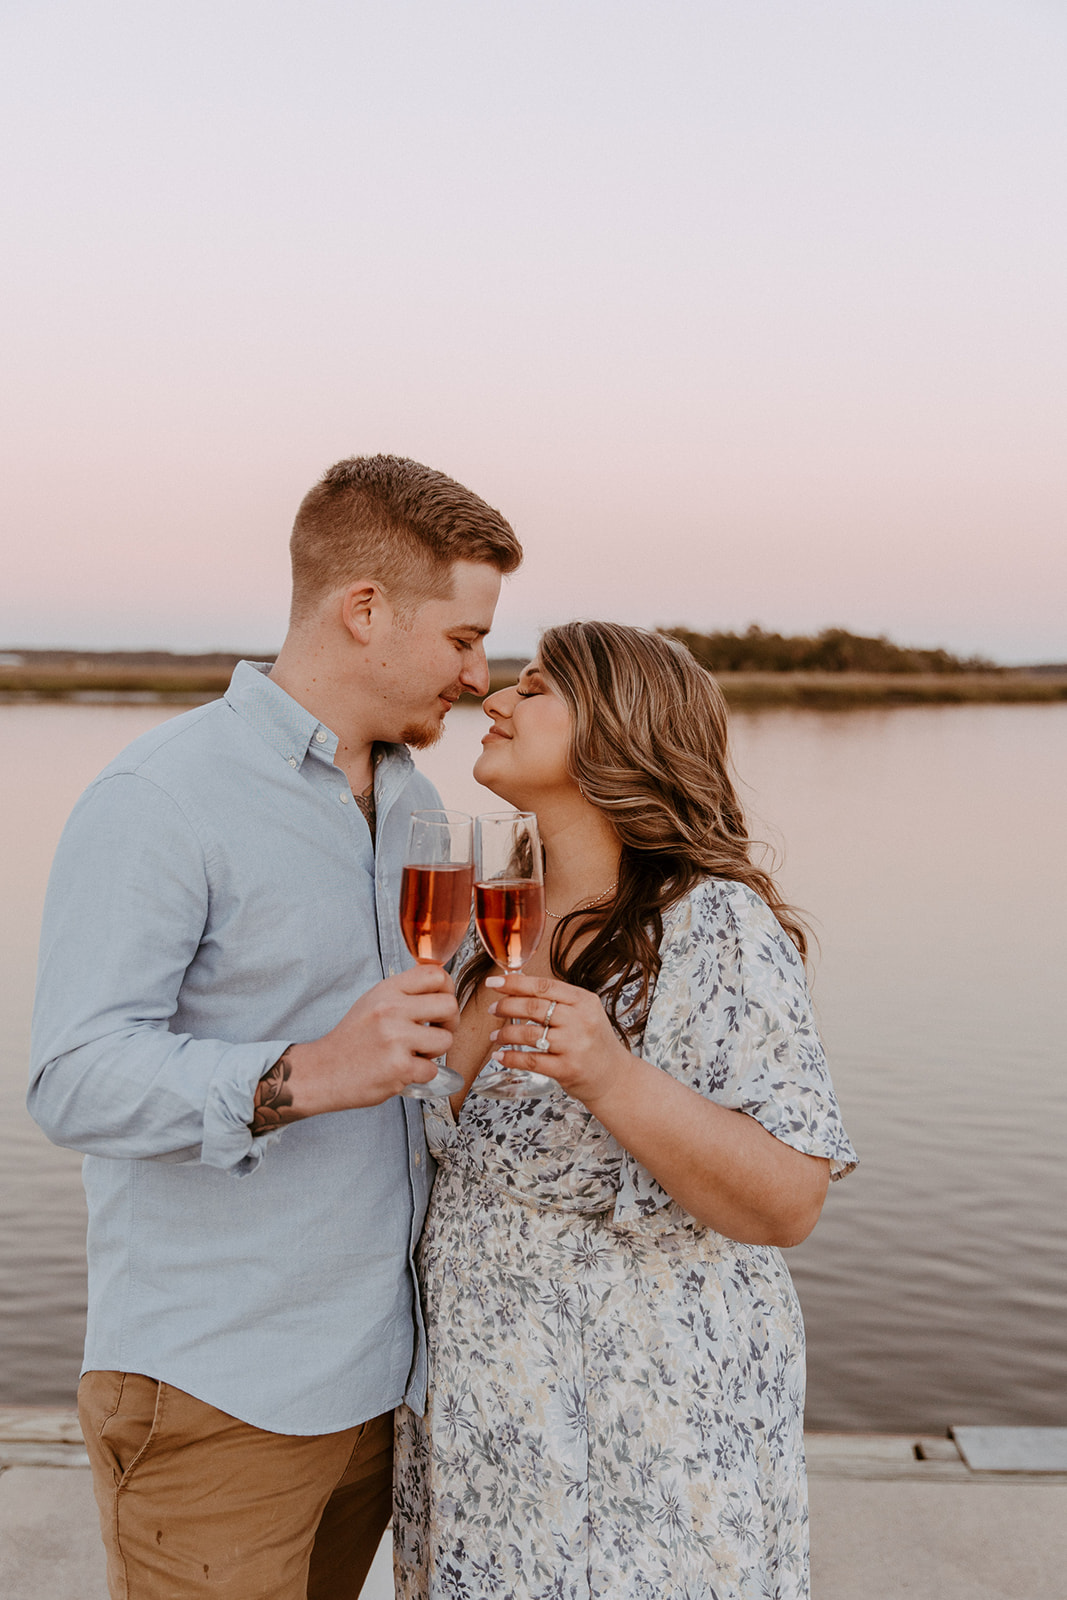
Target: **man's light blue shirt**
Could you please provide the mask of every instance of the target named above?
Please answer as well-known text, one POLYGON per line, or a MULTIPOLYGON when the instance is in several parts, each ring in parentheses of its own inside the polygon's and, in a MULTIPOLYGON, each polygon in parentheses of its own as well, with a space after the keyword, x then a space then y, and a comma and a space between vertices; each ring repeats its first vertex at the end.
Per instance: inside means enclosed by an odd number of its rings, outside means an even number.
POLYGON ((257 1427, 295 1435, 341 1431, 406 1400, 422 1409, 426 1358, 411 1263, 431 1179, 419 1103, 394 1098, 380 1106, 316 1116, 254 1141, 249 1130, 256 1084, 289 1044, 321 1037, 376 981, 411 964, 399 927, 399 891, 410 811, 441 802, 404 747, 388 746, 376 769, 377 849, 335 756, 337 737, 251 663, 242 662, 224 699, 179 716, 138 739, 97 778, 77 803, 57 850, 44 911, 29 1109, 52 1141, 85 1152, 84 1177, 89 1206, 89 1308, 84 1370, 118 1369, 163 1380, 257 1427))

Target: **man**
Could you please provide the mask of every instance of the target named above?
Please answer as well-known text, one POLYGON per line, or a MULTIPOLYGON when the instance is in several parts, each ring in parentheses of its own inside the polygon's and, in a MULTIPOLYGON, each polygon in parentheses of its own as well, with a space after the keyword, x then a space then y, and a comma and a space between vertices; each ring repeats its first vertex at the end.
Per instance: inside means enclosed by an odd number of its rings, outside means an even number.
POLYGON ((209 1595, 239 1600, 348 1600, 358 1594, 390 1512, 391 1411, 402 1400, 421 1408, 426 1372, 411 1261, 430 1181, 418 1101, 397 1097, 406 1084, 431 1078, 458 1016, 450 981, 441 969, 413 967, 399 935, 399 887, 410 811, 440 803, 404 747, 433 744, 461 692, 488 692, 484 646, 503 575, 518 567, 522 551, 505 519, 456 482, 408 460, 385 456, 340 461, 302 501, 292 534, 293 600, 289 632, 274 668, 239 663, 225 699, 174 718, 133 743, 81 796, 59 846, 45 907, 29 1108, 53 1141, 84 1151, 89 1214, 89 1317, 79 1408, 93 1471, 113 1597, 133 1600, 209 1595))

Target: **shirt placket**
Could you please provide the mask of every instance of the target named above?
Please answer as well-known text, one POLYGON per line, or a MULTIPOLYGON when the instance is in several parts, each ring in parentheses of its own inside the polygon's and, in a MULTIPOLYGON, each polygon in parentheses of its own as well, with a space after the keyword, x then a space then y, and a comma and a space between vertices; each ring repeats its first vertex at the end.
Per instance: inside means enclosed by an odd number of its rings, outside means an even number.
POLYGON ((412 965, 412 959, 403 943, 399 922, 400 879, 403 863, 402 853, 390 848, 389 839, 395 834, 398 818, 390 819, 390 814, 403 793, 410 770, 410 760, 400 753, 390 751, 379 764, 375 777, 378 846, 375 857, 376 898, 379 940, 384 969, 390 976, 412 965))

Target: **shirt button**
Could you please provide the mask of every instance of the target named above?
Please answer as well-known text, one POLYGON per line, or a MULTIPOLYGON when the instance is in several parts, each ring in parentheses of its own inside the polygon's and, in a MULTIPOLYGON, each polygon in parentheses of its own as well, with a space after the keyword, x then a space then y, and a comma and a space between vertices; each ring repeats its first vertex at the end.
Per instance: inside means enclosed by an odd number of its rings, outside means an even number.
POLYGON ((291 756, 288 758, 288 762, 291 768, 297 768, 298 764, 297 758, 295 756, 291 756))
POLYGON ((414 1164, 416 1168, 421 1167, 422 1161, 422 1157, 421 1152, 416 1152, 414 1155, 414 1164))
POLYGON ((326 732, 320 729, 314 735, 314 741, 319 744, 325 743, 327 739, 327 735, 326 732))
POLYGON ((347 805, 350 800, 350 793, 343 791, 339 793, 339 798, 341 803, 347 805))

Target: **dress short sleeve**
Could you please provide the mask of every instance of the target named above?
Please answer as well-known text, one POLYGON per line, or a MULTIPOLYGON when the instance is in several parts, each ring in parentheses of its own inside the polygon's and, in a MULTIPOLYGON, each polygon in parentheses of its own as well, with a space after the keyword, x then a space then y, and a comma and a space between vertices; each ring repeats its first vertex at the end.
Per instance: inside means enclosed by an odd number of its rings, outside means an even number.
MULTIPOLYGON (((764 901, 746 886, 723 879, 706 879, 667 914, 660 950, 662 963, 639 1055, 716 1103, 748 1113, 778 1139, 804 1153, 829 1159, 832 1180, 846 1175, 858 1160, 843 1126, 813 1014, 800 956, 764 901)), ((685 1215, 644 1168, 625 1151, 614 1221, 621 1226, 669 1207, 682 1219, 685 1215)))

